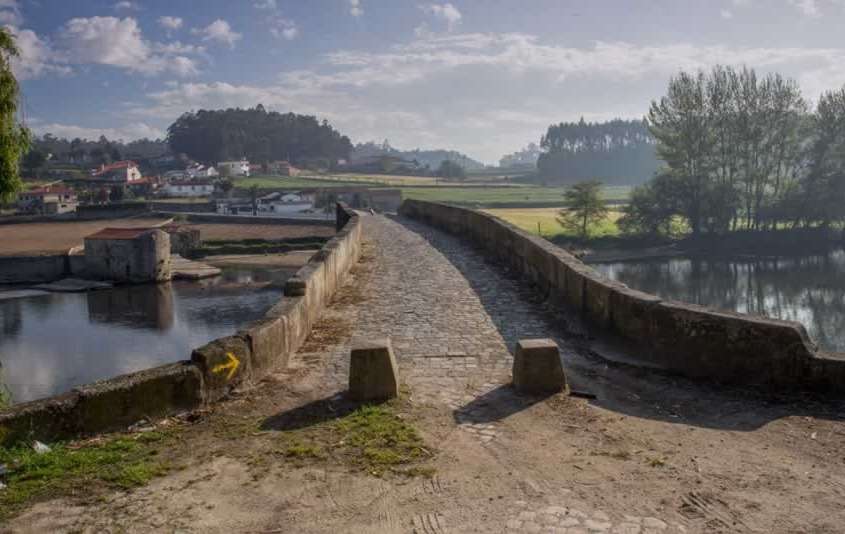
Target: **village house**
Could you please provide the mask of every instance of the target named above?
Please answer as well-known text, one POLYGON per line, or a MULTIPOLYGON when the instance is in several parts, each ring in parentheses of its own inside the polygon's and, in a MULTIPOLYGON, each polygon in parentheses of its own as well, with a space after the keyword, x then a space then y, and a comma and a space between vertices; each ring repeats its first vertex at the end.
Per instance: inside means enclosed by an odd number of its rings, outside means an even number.
POLYGON ((268 170, 271 174, 281 176, 296 176, 299 174, 299 170, 287 161, 273 161, 268 166, 268 170))
POLYGON ((217 170, 221 176, 250 176, 250 163, 245 159, 234 161, 226 161, 218 162, 217 166, 217 170))
POLYGON ((315 195, 311 193, 297 192, 274 192, 257 199, 258 210, 263 213, 280 214, 293 214, 313 209, 315 199, 315 195))
POLYGON ((125 185, 141 181, 142 176, 137 163, 129 160, 118 161, 108 165, 103 164, 92 172, 93 179, 125 185))
POLYGON ((50 214, 59 214, 71 212, 76 210, 78 203, 77 195, 73 190, 64 186, 59 185, 57 186, 47 186, 19 193, 17 207, 18 211, 25 213, 50 214))
POLYGON ((200 178, 214 178, 219 175, 218 171, 212 166, 206 166, 199 164, 194 164, 185 169, 184 175, 191 179, 200 178))
POLYGON ((198 179, 200 180, 173 180, 162 188, 162 192, 165 196, 174 197, 198 197, 209 196, 214 193, 215 187, 213 183, 209 180, 198 179))

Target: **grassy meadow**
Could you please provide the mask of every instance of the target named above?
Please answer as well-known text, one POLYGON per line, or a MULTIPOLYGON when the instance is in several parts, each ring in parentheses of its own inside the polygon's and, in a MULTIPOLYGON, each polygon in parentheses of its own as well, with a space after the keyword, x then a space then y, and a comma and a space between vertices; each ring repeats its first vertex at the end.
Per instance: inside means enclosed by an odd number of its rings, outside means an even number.
MULTIPOLYGON (((574 233, 560 225, 556 219, 561 208, 506 208, 504 209, 484 209, 485 212, 500 218, 520 228, 533 234, 548 238, 565 237, 574 237, 574 233)), ((620 234, 616 221, 621 217, 621 212, 617 210, 611 210, 605 220, 591 227, 590 232, 590 238, 614 237, 620 234)))

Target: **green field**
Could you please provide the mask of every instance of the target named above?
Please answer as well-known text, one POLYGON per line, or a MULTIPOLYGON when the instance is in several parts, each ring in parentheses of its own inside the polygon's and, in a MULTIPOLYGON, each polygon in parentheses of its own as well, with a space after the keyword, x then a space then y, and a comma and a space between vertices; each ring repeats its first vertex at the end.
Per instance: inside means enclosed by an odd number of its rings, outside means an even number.
MULTIPOLYGON (((524 208, 512 209, 486 209, 485 212, 498 217, 528 232, 550 238, 562 236, 573 237, 574 234, 560 225, 557 220, 560 208, 524 208)), ((621 215, 620 211, 611 210, 605 220, 591 227, 590 234, 591 238, 618 236, 620 233, 616 223, 621 215)))
MULTIPOLYGON (((262 176, 233 179, 235 187, 242 190, 256 186, 263 189, 314 189, 338 187, 397 187, 401 189, 403 198, 453 203, 473 207, 548 207, 563 206, 565 187, 551 187, 518 184, 506 185, 495 184, 470 186, 454 182, 435 184, 434 179, 425 177, 350 175, 321 175, 292 177, 262 176)), ((631 188, 627 186, 609 186, 604 188, 605 199, 612 204, 624 203, 627 199, 631 188)))
MULTIPOLYGON (((484 207, 494 207, 512 204, 547 206, 563 206, 565 187, 527 186, 466 188, 456 187, 430 188, 402 188, 404 198, 442 202, 450 202, 465 205, 484 207)), ((613 186, 604 188, 606 201, 613 203, 624 203, 627 199, 631 188, 626 186, 613 186)))

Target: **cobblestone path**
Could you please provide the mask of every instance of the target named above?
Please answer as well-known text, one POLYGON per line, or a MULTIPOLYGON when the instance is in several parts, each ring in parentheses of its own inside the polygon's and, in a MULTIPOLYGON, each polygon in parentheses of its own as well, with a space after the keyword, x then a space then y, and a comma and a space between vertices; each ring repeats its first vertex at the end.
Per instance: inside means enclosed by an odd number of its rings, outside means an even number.
MULTIPOLYGON (((365 235, 368 241, 363 264, 350 301, 330 309, 323 319, 323 323, 334 323, 343 334, 330 345, 307 345, 299 355, 306 361, 324 360, 328 351, 331 363, 327 380, 336 381, 340 388, 347 379, 350 346, 355 338, 390 338, 400 366, 402 380, 410 387, 412 400, 440 404, 456 410, 508 383, 513 359, 512 351, 519 338, 554 338, 566 353, 568 345, 528 288, 518 280, 510 278, 498 267, 487 262, 484 257, 465 242, 432 228, 409 220, 380 217, 364 217, 365 235)), ((485 440, 492 438, 492 425, 473 421, 490 418, 471 408, 458 414, 458 420, 485 440)))
MULTIPOLYGON (((355 283, 348 286, 322 319, 317 332, 333 332, 327 336, 316 336, 299 352, 300 363, 320 365, 326 373, 324 381, 342 392, 348 376, 349 351, 354 338, 390 338, 398 360, 401 380, 408 386, 412 401, 436 406, 452 411, 457 428, 466 432, 484 446, 495 447, 502 418, 525 408, 525 402, 512 394, 509 388, 513 349, 520 338, 552 338, 560 345, 571 383, 588 364, 579 357, 565 335, 567 318, 550 312, 537 300, 529 286, 488 261, 467 242, 428 226, 407 219, 364 216, 367 243, 355 283)), ((626 533, 683 531, 683 526, 652 517, 645 518, 621 513, 614 516, 604 510, 570 507, 566 490, 533 502, 515 500, 508 504, 511 518, 492 531, 525 532, 615 532, 626 533)), ((444 518, 435 512, 430 520, 414 521, 416 533, 447 532, 444 518)), ((507 457, 508 452, 500 449, 499 454, 507 457)))

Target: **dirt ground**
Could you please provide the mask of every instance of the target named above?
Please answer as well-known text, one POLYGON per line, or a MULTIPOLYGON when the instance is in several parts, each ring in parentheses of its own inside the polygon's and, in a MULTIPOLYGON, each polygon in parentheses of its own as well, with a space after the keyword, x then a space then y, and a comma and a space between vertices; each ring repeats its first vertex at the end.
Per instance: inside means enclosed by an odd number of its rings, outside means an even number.
POLYGON ((0 225, 0 254, 12 254, 21 253, 66 251, 75 246, 82 244, 85 236, 92 234, 107 227, 145 227, 160 224, 165 219, 157 218, 124 218, 90 221, 43 223, 29 223, 0 225))
POLYGON ((325 237, 332 237, 335 232, 331 226, 307 225, 263 225, 241 224, 191 224, 187 226, 199 229, 203 240, 253 239, 285 239, 314 236, 325 237))
MULTIPOLYGON (((0 255, 9 254, 65 251, 83 243, 84 237, 107 227, 143 227, 152 226, 162 223, 165 219, 155 218, 124 218, 92 221, 51 223, 32 223, 0 225, 0 255)), ((188 225, 200 229, 202 239, 246 239, 250 238, 273 239, 281 239, 314 236, 331 237, 334 233, 333 228, 326 226, 300 225, 199 224, 188 225)))

